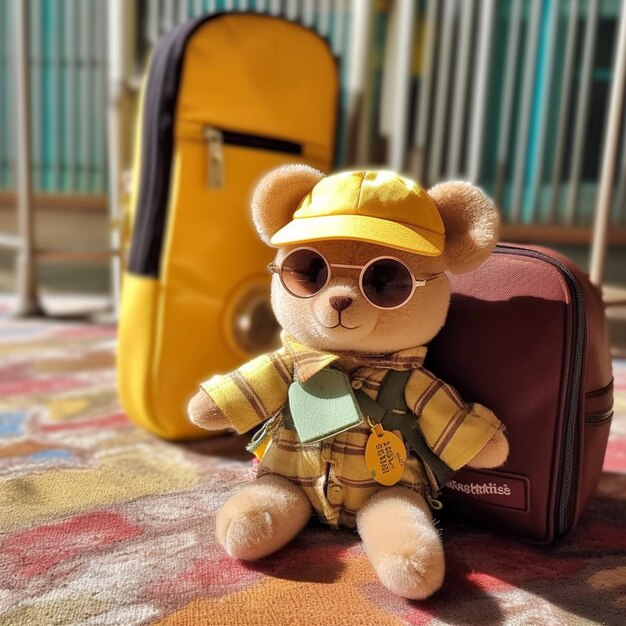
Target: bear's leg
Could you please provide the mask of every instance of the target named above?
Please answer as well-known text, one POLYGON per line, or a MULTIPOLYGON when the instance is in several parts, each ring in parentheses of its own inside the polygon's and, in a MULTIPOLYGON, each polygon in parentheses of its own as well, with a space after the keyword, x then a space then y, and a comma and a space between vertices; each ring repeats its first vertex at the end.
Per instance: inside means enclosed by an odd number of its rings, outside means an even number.
POLYGON ((306 524, 311 514, 311 505, 307 497, 299 487, 282 477, 275 475, 265 475, 244 487, 227 501, 217 515, 216 524, 216 535, 219 542, 230 556, 244 560, 255 560, 273 553, 291 541, 306 524))
POLYGON ((370 498, 357 515, 357 527, 364 544, 364 549, 382 584, 398 595, 412 599, 425 599, 440 588, 443 581, 445 566, 443 548, 426 501, 419 493, 403 486, 380 490, 370 498))

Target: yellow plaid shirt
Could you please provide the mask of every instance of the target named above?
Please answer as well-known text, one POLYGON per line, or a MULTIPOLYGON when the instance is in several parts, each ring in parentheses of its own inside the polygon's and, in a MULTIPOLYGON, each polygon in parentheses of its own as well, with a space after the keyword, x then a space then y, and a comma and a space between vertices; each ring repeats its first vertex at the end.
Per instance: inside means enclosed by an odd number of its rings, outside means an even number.
MULTIPOLYGON (((283 334, 283 347, 276 352, 258 357, 229 374, 215 377, 202 384, 202 388, 238 432, 243 433, 271 418, 267 426, 267 435, 270 439, 258 468, 258 476, 277 473, 302 487, 322 521, 332 525, 355 526, 355 514, 368 498, 383 487, 372 479, 365 463, 364 452, 370 430, 364 423, 320 442, 304 444, 300 442, 295 431, 284 423, 283 410, 288 400, 288 387, 295 380, 304 382, 322 369, 339 360, 338 355, 310 348, 283 334)), ((355 389, 360 388, 375 401, 387 372, 391 369, 412 371, 405 388, 405 398, 415 417, 429 447, 453 470, 459 469, 472 459, 503 426, 493 413, 481 405, 465 403, 454 389, 423 368, 427 347, 421 346, 386 355, 357 355, 347 368, 344 358, 342 363, 355 389)), ((409 452, 400 483, 430 496, 430 486, 427 473, 420 460, 409 452)))

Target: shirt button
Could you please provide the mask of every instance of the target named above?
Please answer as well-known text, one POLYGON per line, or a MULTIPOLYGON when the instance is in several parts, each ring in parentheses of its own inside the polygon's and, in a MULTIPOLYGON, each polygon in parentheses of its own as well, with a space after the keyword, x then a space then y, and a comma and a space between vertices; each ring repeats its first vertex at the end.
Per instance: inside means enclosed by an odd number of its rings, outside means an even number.
POLYGON ((353 389, 357 390, 361 388, 363 386, 363 382, 360 380, 356 379, 351 381, 351 385, 353 389))
POLYGON ((335 484, 330 486, 328 495, 329 501, 333 504, 338 504, 341 502, 342 492, 342 486, 335 484))

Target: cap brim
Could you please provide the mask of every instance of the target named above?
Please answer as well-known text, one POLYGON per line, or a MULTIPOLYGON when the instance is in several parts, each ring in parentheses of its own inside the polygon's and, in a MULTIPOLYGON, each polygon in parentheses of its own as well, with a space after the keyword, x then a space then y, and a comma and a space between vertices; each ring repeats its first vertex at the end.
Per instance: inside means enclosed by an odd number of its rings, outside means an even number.
POLYGON ((294 219, 274 234, 269 243, 276 246, 337 239, 361 241, 382 245, 395 249, 432 257, 440 256, 444 248, 444 235, 404 224, 370 216, 354 215, 329 215, 323 216, 294 219))

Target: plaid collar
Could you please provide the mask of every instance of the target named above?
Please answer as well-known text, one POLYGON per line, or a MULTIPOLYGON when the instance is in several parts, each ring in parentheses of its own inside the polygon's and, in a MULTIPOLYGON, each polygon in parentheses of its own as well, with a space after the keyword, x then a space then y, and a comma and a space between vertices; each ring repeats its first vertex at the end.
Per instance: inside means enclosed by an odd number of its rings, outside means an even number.
MULTIPOLYGON (((309 347, 299 342, 283 332, 281 338, 286 351, 293 358, 295 378, 300 382, 304 382, 329 365, 339 360, 339 355, 309 347)), ((427 346, 418 346, 393 353, 373 355, 355 353, 352 357, 357 367, 365 367, 377 369, 411 370, 422 366, 427 352, 427 346)))

